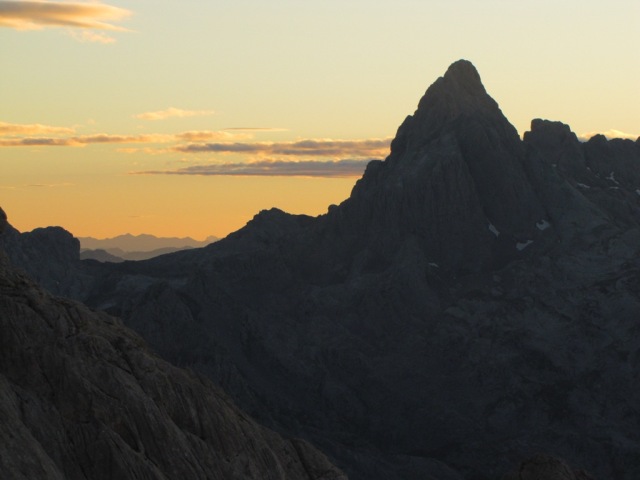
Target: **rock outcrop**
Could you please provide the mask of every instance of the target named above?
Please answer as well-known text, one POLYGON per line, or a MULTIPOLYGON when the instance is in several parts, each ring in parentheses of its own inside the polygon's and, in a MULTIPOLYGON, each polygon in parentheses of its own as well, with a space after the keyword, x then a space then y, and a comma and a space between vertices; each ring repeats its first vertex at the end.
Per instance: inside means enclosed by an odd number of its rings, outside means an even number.
POLYGON ((0 248, 5 251, 13 265, 28 273, 30 277, 54 294, 81 297, 83 286, 82 274, 79 269, 80 249, 80 243, 71 233, 60 227, 37 228, 30 232, 21 233, 8 224, 6 230, 0 238, 0 248))

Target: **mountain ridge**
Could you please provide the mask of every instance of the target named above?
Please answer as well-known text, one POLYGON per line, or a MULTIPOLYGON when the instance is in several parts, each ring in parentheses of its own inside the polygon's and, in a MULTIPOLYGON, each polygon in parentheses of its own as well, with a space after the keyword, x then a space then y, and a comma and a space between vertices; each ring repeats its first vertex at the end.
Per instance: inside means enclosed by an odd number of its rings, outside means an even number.
POLYGON ((415 113, 401 124, 386 161, 372 161, 346 201, 318 217, 291 215, 276 209, 259 212, 244 228, 203 249, 176 253, 141 262, 80 266, 89 279, 81 298, 91 306, 120 316, 165 357, 215 379, 247 410, 275 429, 304 437, 324 450, 354 479, 490 479, 512 469, 518 459, 546 450, 590 471, 598 478, 632 480, 640 475, 639 394, 633 383, 640 365, 637 322, 640 312, 640 142, 596 137, 582 144, 565 124, 536 119, 522 139, 487 94, 470 62, 456 62, 423 96, 415 113))
POLYGON ((201 241, 188 237, 160 237, 148 234, 133 235, 128 233, 113 237, 101 239, 90 237, 78 237, 82 249, 91 250, 99 249, 108 250, 118 248, 126 252, 146 252, 163 248, 175 248, 177 249, 186 247, 195 248, 201 248, 219 239, 214 236, 210 236, 201 241))

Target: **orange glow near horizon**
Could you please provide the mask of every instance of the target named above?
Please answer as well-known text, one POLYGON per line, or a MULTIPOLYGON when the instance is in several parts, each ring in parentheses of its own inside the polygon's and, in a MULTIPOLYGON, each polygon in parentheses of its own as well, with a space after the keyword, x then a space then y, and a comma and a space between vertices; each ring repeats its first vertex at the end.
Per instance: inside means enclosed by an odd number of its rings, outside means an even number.
POLYGON ((640 1, 620 0, 610 9, 597 2, 484 1, 422 2, 411 0, 293 2, 247 0, 242 2, 125 2, 121 0, 35 2, 20 0, 0 7, 0 106, 0 204, 15 227, 22 231, 58 224, 77 236, 110 237, 125 233, 204 239, 207 235, 223 236, 241 227, 260 210, 275 207, 289 212, 316 215, 347 198, 367 160, 386 158, 390 140, 406 116, 412 114, 425 90, 456 60, 466 58, 476 66, 487 90, 520 133, 527 131, 533 117, 566 122, 578 136, 590 131, 631 138, 640 134, 640 62, 634 61, 640 41, 640 1))
POLYGON ((316 215, 326 213, 329 204, 338 203, 347 198, 355 182, 355 178, 276 178, 246 177, 229 178, 192 176, 176 178, 165 176, 149 176, 141 179, 132 177, 83 185, 73 184, 29 185, 18 188, 2 190, 3 207, 12 225, 20 231, 28 231, 38 227, 53 225, 62 226, 78 237, 110 238, 125 233, 155 235, 161 237, 191 237, 200 241, 211 235, 221 238, 243 226, 260 210, 275 207, 290 213, 316 215), (49 208, 50 192, 56 189, 56 209, 49 208), (78 208, 78 198, 85 203, 83 208, 78 208), (246 193, 238 198, 239 189, 246 193), (108 201, 95 200, 108 197, 108 201))

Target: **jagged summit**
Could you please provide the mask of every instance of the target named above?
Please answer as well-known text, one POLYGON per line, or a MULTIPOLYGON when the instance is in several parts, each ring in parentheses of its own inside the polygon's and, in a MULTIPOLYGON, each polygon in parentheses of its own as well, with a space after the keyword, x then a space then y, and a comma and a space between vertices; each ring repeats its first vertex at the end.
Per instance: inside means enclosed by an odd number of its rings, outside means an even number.
POLYGON ((452 81, 462 81, 474 87, 482 86, 479 73, 473 64, 469 61, 464 59, 460 59, 449 66, 444 76, 444 77, 452 81))
POLYGON ((391 153, 385 162, 372 164, 355 187, 351 197, 345 204, 343 218, 368 234, 358 238, 373 238, 386 249, 395 249, 408 234, 416 238, 428 259, 448 269, 478 270, 503 261, 517 252, 517 245, 532 240, 537 231, 536 225, 544 219, 545 213, 525 171, 525 151, 517 131, 503 115, 498 105, 487 93, 474 66, 468 60, 458 60, 429 87, 419 103, 415 113, 405 119, 391 145, 391 153))
POLYGON ((490 112, 501 115, 498 105, 487 93, 478 72, 472 63, 466 60, 460 60, 450 65, 443 77, 437 79, 428 89, 420 101, 415 116, 427 115, 431 117, 437 116, 440 121, 452 119, 462 114, 471 114, 479 112, 490 112))

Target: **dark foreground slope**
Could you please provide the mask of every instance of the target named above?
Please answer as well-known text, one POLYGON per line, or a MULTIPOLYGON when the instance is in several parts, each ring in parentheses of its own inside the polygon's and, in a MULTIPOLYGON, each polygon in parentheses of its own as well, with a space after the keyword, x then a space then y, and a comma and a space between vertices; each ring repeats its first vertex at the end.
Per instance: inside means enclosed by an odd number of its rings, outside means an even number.
POLYGON ((222 479, 347 479, 323 455, 302 440, 287 440, 257 424, 240 410, 208 380, 170 365, 149 352, 142 340, 109 315, 92 312, 78 303, 53 297, 10 267, 4 254, 0 253, 0 449, 0 477, 13 480, 56 479, 222 479))
POLYGON ((522 141, 482 85, 472 64, 460 60, 428 89, 415 112, 402 123, 385 162, 372 161, 347 200, 319 218, 289 215, 276 209, 259 213, 245 228, 206 248, 120 265, 82 264, 84 302, 119 315, 165 357, 214 378, 249 412, 281 431, 314 441, 355 479, 494 479, 512 468, 518 460, 542 451, 558 455, 604 479, 640 479, 640 391, 637 387, 640 354, 640 143, 597 136, 582 144, 565 124, 536 119, 522 141))

